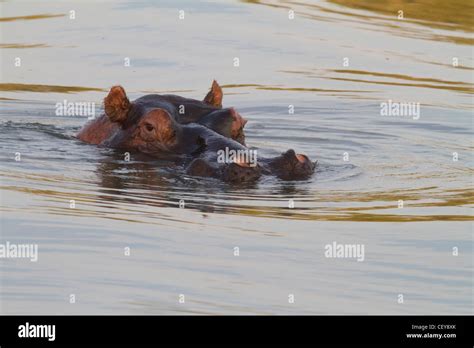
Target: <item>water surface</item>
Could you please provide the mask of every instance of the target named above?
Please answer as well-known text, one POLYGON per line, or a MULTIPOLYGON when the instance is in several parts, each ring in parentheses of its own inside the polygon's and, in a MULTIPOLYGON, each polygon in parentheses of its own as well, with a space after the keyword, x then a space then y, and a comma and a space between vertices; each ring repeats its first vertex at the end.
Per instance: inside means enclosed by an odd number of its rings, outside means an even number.
POLYGON ((408 1, 394 1, 382 8, 368 1, 304 1, 183 1, 176 5, 174 1, 70 2, 53 3, 1 2, 1 52, 0 113, 2 242, 39 244, 39 262, 11 258, 1 260, 0 313, 175 314, 447 314, 472 313, 472 220, 473 188, 472 99, 473 95, 472 18, 468 1, 451 1, 443 11, 428 12, 430 7, 443 6, 439 1, 422 1, 416 6, 408 1), (55 116, 55 103, 66 101, 94 101, 99 106, 110 85, 123 84, 132 100, 146 93, 173 93, 200 100, 215 78, 224 88, 224 105, 233 106, 250 121, 246 127, 247 143, 269 157, 292 148, 318 161, 317 173, 307 181, 288 182, 266 177, 255 184, 234 186, 210 179, 188 177, 175 161, 134 156, 128 163, 121 152, 84 144, 73 137, 86 121, 85 117, 55 116), (332 242, 365 244, 365 261, 325 258, 324 247, 332 242), (379 104, 388 100, 421 103, 420 118, 381 116, 379 104), (404 9, 404 20, 397 19, 398 8, 404 9), (69 304, 69 294, 76 294, 76 304, 69 304), (185 304, 178 302, 179 293, 187 296, 185 304), (295 294, 295 303, 288 303, 288 294, 295 294), (404 294, 404 304, 397 303, 397 295, 404 294), (296 12, 293 21, 288 18, 290 8, 296 12), (21 57, 21 67, 13 66, 16 58, 21 57), (130 58, 131 67, 124 67, 124 58, 130 58), (459 256, 452 256, 453 247, 459 248, 459 256), (185 19, 179 19, 179 10, 185 10, 185 19), (123 254, 126 247, 131 249, 130 257, 123 254), (239 247, 240 256, 234 256, 234 247, 239 247), (15 161, 15 153, 21 153, 21 161, 15 161), (241 66, 232 66, 237 56, 241 66), (74 9, 76 19, 68 18, 74 9))

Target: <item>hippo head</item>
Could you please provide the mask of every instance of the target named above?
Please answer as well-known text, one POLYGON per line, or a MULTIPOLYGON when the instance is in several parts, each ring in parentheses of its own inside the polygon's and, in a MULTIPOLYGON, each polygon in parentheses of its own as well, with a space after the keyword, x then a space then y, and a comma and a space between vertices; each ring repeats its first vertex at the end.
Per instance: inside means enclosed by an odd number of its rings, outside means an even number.
POLYGON ((166 110, 159 108, 145 108, 141 106, 130 103, 125 93, 124 89, 120 86, 114 86, 104 100, 104 106, 105 112, 109 119, 121 126, 117 132, 103 144, 118 148, 136 149, 141 152, 150 154, 166 152, 172 152, 175 147, 178 146, 178 139, 181 129, 174 119, 166 110))

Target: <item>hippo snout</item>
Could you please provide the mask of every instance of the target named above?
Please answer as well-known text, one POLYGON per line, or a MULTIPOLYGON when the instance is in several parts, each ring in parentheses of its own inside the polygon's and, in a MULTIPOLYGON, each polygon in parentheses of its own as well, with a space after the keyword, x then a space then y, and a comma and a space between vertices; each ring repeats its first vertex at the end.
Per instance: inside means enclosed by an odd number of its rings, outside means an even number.
POLYGON ((306 179, 311 176, 314 172, 316 166, 316 162, 312 162, 306 155, 302 154, 297 154, 292 148, 281 155, 273 159, 270 163, 270 167, 272 172, 276 174, 280 178, 286 180, 302 180, 306 179))

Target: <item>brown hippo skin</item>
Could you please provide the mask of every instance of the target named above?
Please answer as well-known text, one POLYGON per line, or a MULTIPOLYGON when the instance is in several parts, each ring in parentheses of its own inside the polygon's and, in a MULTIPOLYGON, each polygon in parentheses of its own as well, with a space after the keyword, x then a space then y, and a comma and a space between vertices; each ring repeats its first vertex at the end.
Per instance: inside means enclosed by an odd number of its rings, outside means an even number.
POLYGON ((285 180, 299 180, 308 178, 313 174, 316 164, 310 161, 307 156, 289 150, 283 154, 274 158, 258 158, 257 163, 231 161, 229 163, 218 161, 218 151, 231 150, 244 152, 249 150, 245 145, 243 129, 247 121, 232 108, 222 108, 222 90, 215 80, 210 91, 202 101, 171 95, 147 95, 132 102, 128 100, 124 89, 120 86, 114 86, 104 100, 105 114, 85 125, 78 134, 77 138, 87 143, 120 149, 139 151, 151 155, 173 154, 186 155, 185 164, 189 163, 186 170, 189 175, 219 178, 229 182, 246 182, 258 179, 262 174, 273 175, 285 180))
POLYGON ((99 144, 108 139, 121 128, 126 129, 145 113, 153 109, 165 109, 178 123, 185 124, 195 122, 203 125, 226 137, 230 137, 245 145, 243 129, 247 121, 240 116, 233 108, 222 109, 222 89, 214 80, 211 89, 202 102, 197 100, 174 95, 163 95, 153 94, 144 96, 130 103, 123 88, 115 85, 104 100, 105 114, 85 125, 77 136, 80 140, 92 144, 99 144))

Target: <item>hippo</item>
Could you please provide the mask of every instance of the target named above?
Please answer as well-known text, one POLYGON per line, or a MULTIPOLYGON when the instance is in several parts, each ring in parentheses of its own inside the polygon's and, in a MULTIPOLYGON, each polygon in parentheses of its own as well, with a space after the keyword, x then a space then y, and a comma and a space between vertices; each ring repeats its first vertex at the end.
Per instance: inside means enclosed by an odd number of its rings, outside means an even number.
POLYGON ((211 88, 202 101, 171 95, 149 94, 130 102, 123 87, 114 85, 104 100, 104 114, 86 124, 77 134, 77 138, 86 143, 118 149, 136 151, 153 156, 161 156, 170 154, 183 156, 183 161, 188 175, 203 177, 210 177, 233 183, 254 181, 263 175, 273 175, 285 180, 301 180, 309 178, 314 172, 316 165, 306 155, 298 154, 293 150, 289 150, 279 156, 272 158, 257 158, 256 150, 248 148, 245 143, 245 135, 243 130, 247 122, 234 108, 222 108, 223 92, 218 83, 213 81, 211 88))

